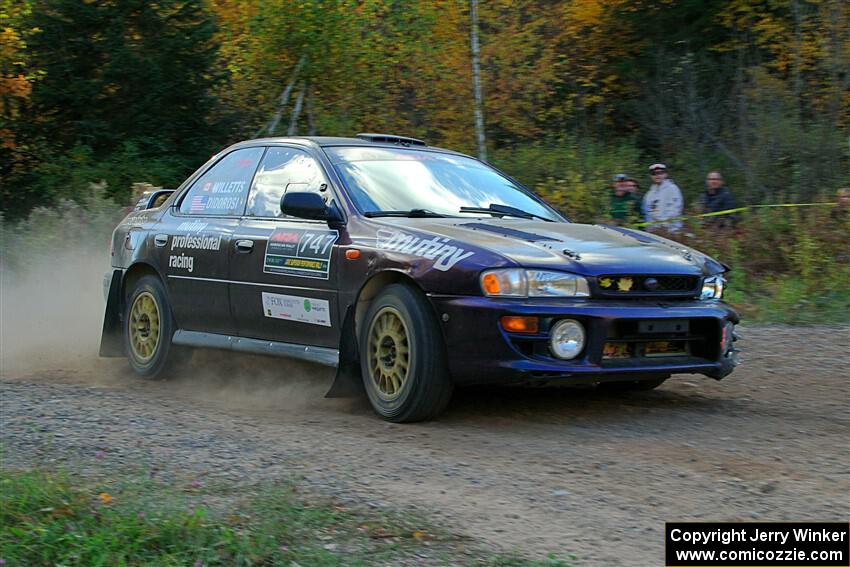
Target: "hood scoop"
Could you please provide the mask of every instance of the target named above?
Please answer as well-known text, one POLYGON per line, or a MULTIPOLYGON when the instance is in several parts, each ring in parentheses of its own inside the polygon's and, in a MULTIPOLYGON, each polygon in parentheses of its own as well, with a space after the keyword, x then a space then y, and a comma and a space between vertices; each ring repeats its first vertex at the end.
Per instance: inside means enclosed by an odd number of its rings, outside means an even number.
POLYGON ((660 244, 677 251, 683 258, 692 263, 696 263, 693 255, 689 249, 683 246, 678 246, 667 241, 655 238, 645 233, 630 229, 624 229, 619 227, 607 225, 597 225, 603 228, 609 229, 631 237, 642 243, 653 244, 660 244))
POLYGON ((524 240, 529 242, 548 241, 552 241, 553 237, 543 236, 506 227, 490 225, 482 223, 466 223, 458 226, 475 230, 480 230, 524 240))

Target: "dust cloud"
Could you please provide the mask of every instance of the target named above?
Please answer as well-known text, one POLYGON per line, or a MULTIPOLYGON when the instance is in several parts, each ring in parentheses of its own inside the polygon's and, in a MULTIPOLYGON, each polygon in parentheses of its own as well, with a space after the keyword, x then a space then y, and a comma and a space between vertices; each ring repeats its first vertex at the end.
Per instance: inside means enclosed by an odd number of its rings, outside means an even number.
POLYGON ((102 288, 102 278, 109 265, 106 254, 95 254, 78 249, 67 249, 58 254, 31 255, 14 267, 4 265, 0 278, 0 375, 6 377, 48 370, 91 370, 96 362, 105 303, 102 288))
POLYGON ((194 350, 170 372, 166 380, 145 380, 131 373, 124 358, 106 359, 98 356, 104 309, 103 276, 109 267, 109 256, 79 249, 64 249, 54 254, 31 255, 11 268, 7 262, 0 273, 0 378, 75 383, 88 386, 142 388, 167 396, 207 401, 222 407, 268 411, 303 409, 345 402, 327 400, 323 398, 333 379, 334 369, 286 359, 248 355, 226 351, 194 350))

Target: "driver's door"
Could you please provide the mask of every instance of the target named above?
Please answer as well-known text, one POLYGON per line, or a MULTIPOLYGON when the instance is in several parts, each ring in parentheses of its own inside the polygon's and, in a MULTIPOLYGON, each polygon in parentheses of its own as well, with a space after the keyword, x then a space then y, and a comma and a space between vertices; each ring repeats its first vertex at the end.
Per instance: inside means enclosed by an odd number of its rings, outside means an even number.
POLYGON ((308 345, 335 347, 339 345, 341 317, 337 305, 338 257, 339 231, 328 227, 326 222, 284 217, 280 211, 280 200, 287 191, 316 191, 329 203, 333 196, 319 162, 302 149, 284 146, 269 147, 256 174, 249 195, 245 215, 241 220, 233 237, 230 266, 230 302, 238 334, 244 337, 308 345))

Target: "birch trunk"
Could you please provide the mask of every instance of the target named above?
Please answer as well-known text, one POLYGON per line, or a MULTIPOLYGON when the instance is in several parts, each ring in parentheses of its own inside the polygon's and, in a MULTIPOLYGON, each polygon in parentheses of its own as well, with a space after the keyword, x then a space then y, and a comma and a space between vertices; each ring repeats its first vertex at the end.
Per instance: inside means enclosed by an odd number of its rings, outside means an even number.
POLYGON ((308 94, 306 100, 306 106, 308 125, 308 136, 315 136, 317 131, 316 127, 314 109, 314 105, 313 101, 314 97, 314 91, 308 88, 308 94))
POLYGON ((296 134, 298 121, 302 108, 305 96, 306 86, 302 83, 291 117, 289 127, 287 133, 288 136, 292 136, 296 134))
POLYGON ((471 0, 471 41, 473 84, 475 103, 474 109, 475 127, 479 158, 483 161, 487 160, 486 141, 484 128, 483 105, 480 76, 480 63, 479 58, 480 54, 478 22, 478 0, 471 0))
POLYGON ((286 86, 279 99, 278 108, 267 126, 261 128, 256 132, 255 137, 258 136, 265 130, 269 136, 273 136, 276 129, 281 121, 283 112, 287 104, 292 91, 295 85, 301 69, 306 61, 306 56, 302 55, 295 67, 286 86))

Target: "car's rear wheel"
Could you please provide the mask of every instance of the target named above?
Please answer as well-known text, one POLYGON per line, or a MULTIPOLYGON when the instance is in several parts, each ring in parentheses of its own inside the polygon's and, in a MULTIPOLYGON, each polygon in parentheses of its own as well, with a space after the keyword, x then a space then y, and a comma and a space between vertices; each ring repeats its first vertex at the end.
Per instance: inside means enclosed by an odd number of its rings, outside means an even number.
POLYGON ((156 276, 145 276, 140 278, 128 295, 125 304, 124 330, 125 346, 130 366, 135 373, 147 378, 153 378, 161 375, 173 361, 171 340, 174 332, 174 322, 164 287, 156 276))
POLYGON ((657 388, 669 379, 669 376, 637 380, 623 381, 607 382, 599 384, 600 388, 607 391, 618 392, 643 391, 649 391, 657 388))
POLYGON ((425 297, 416 290, 401 284, 390 285, 371 303, 360 334, 360 349, 361 371, 366 392, 373 408, 384 419, 395 422, 413 422, 433 418, 443 410, 451 397, 453 386, 447 369, 445 348, 435 316, 425 297))

